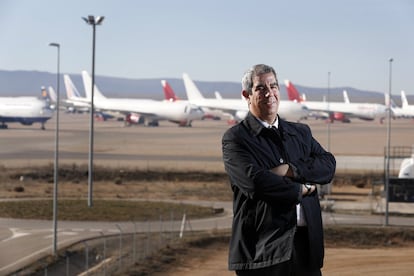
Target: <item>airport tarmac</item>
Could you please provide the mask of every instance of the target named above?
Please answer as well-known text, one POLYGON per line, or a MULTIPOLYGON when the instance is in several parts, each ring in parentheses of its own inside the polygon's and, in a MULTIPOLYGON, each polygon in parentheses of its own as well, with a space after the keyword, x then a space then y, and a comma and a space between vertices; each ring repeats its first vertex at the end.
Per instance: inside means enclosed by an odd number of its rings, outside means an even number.
MULTIPOLYGON (((185 128, 169 122, 161 121, 159 127, 152 127, 136 126, 124 127, 122 122, 114 120, 94 121, 94 149, 93 160, 95 165, 118 167, 128 167, 149 169, 182 170, 223 171, 221 152, 221 137, 229 126, 225 120, 213 121, 209 120, 193 122, 193 127, 185 128)), ((384 171, 384 155, 387 143, 387 121, 381 125, 378 121, 364 121, 355 119, 350 123, 339 123, 327 124, 326 121, 310 119, 303 122, 310 126, 316 139, 337 158, 337 169, 343 170, 384 171)), ((27 126, 16 124, 10 124, 8 129, 0 131, 0 150, 2 157, 0 164, 4 167, 23 167, 50 164, 54 162, 55 142, 55 121, 53 117, 46 125, 46 130, 42 131, 39 125, 27 126)), ((60 116, 59 137, 59 164, 88 164, 90 139, 90 123, 88 114, 69 114, 61 112, 60 116)), ((391 147, 397 146, 410 147, 414 146, 414 120, 410 119, 391 120, 391 136, 390 143, 391 147)), ((400 160, 392 160, 390 169, 398 169, 400 160)))

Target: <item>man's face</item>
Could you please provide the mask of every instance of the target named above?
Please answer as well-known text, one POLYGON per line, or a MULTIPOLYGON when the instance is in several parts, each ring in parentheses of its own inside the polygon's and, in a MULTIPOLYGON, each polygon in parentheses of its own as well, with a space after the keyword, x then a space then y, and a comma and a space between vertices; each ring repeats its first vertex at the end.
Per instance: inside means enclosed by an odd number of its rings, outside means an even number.
POLYGON ((278 83, 273 73, 266 73, 253 78, 253 82, 252 93, 251 95, 244 91, 243 92, 244 97, 248 100, 249 104, 249 108, 252 114, 264 121, 266 121, 269 123, 273 123, 276 117, 278 110, 280 100, 280 96, 278 83))

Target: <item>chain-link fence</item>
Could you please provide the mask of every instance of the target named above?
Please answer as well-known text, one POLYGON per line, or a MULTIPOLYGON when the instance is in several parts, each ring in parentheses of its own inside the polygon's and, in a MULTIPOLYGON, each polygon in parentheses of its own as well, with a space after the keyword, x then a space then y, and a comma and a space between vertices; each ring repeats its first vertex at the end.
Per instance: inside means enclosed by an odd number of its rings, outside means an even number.
POLYGON ((100 236, 78 242, 64 249, 60 249, 56 257, 50 256, 38 261, 34 264, 13 274, 14 275, 108 275, 119 274, 135 264, 143 261, 163 248, 185 236, 193 236, 199 234, 192 230, 190 222, 186 220, 184 214, 181 222, 173 221, 160 221, 154 227, 154 222, 147 222, 147 231, 137 231, 136 226, 134 231, 122 229, 120 225, 114 224, 119 231, 118 233, 109 235, 101 232, 100 236))

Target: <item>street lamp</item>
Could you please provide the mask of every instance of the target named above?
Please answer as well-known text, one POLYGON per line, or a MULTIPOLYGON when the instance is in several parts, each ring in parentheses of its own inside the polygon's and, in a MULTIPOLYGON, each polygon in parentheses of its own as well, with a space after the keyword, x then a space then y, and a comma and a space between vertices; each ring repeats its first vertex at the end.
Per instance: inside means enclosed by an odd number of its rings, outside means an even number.
POLYGON ((391 125, 391 92, 392 84, 391 86, 392 76, 392 66, 393 58, 389 58, 389 80, 388 101, 387 112, 388 110, 387 117, 388 121, 387 128, 387 148, 386 161, 385 182, 385 201, 386 206, 385 213, 385 226, 389 226, 389 190, 390 168, 390 157, 391 125))
POLYGON ((100 25, 104 19, 104 16, 99 16, 95 18, 93 15, 88 15, 88 17, 81 17, 85 22, 93 27, 92 53, 92 78, 91 91, 90 122, 90 132, 89 155, 89 162, 88 185, 88 206, 91 207, 93 206, 92 196, 93 192, 93 142, 94 134, 93 136, 94 130, 94 93, 95 71, 95 43, 96 29, 96 25, 100 25))
POLYGON ((53 254, 56 255, 57 253, 57 212, 58 210, 57 205, 58 183, 58 168, 59 146, 59 112, 60 90, 60 44, 56 43, 51 43, 48 45, 57 48, 57 90, 55 110, 56 114, 55 140, 55 149, 54 172, 54 181, 53 204, 53 254))
POLYGON ((327 150, 330 151, 331 133, 330 129, 331 121, 332 120, 334 120, 334 118, 333 114, 331 119, 330 108, 330 80, 331 72, 328 72, 328 83, 327 100, 327 107, 329 119, 328 120, 328 124, 327 133, 328 131, 327 138, 327 150))
MULTIPOLYGON (((328 71, 328 80, 327 101, 328 120, 327 121, 327 151, 330 151, 331 137, 331 123, 333 119, 333 114, 331 117, 330 106, 330 85, 331 73, 332 72, 328 71)), ((323 196, 331 194, 331 183, 327 184, 329 185, 320 185, 318 189, 319 189, 320 193, 323 196)))

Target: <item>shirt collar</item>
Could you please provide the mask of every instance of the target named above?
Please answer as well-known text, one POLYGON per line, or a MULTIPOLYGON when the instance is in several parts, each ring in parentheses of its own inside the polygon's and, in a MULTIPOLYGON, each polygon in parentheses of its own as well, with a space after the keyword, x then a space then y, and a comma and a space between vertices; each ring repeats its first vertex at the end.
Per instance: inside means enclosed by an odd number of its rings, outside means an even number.
POLYGON ((264 127, 267 128, 276 127, 278 130, 279 126, 279 122, 278 117, 277 115, 275 122, 274 120, 273 124, 270 124, 257 118, 264 127))

